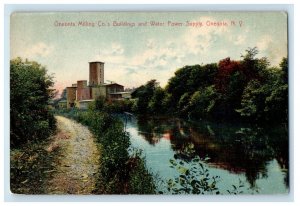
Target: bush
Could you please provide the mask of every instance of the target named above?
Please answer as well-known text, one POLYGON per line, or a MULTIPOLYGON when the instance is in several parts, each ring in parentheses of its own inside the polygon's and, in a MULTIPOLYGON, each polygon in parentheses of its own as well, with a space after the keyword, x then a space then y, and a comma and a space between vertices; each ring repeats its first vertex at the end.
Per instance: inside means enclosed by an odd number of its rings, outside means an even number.
POLYGON ((145 159, 141 157, 141 153, 135 153, 130 159, 127 164, 127 165, 130 169, 131 173, 130 172, 129 189, 129 193, 132 194, 155 194, 156 192, 156 187, 154 183, 153 175, 149 173, 149 172, 146 168, 145 163, 145 159))
POLYGON ((13 148, 29 141, 38 141, 42 139, 46 139, 55 128, 55 120, 52 113, 48 110, 48 102, 54 95, 54 90, 51 89, 54 83, 52 77, 48 75, 46 69, 36 62, 24 61, 18 57, 17 59, 11 60, 10 65, 10 141, 13 148))
POLYGON ((211 176, 208 169, 205 166, 205 160, 202 160, 197 156, 191 160, 191 166, 188 166, 188 160, 179 160, 175 154, 174 159, 170 160, 171 165, 170 167, 174 168, 178 171, 180 175, 173 180, 172 178, 167 182, 168 186, 168 191, 172 194, 221 194, 217 187, 217 183, 221 178, 218 176, 211 176))
POLYGON ((151 173, 147 170, 144 162, 140 156, 136 154, 132 156, 129 155, 128 151, 130 144, 128 133, 124 131, 124 125, 120 120, 115 118, 110 114, 103 111, 106 106, 104 106, 103 110, 99 111, 95 109, 92 109, 85 111, 74 109, 70 110, 66 110, 60 114, 62 114, 79 122, 88 126, 95 136, 100 146, 101 153, 100 162, 101 164, 99 172, 99 180, 97 184, 97 188, 93 193, 100 194, 133 194, 131 193, 140 194, 151 194, 155 193, 155 187, 151 173))

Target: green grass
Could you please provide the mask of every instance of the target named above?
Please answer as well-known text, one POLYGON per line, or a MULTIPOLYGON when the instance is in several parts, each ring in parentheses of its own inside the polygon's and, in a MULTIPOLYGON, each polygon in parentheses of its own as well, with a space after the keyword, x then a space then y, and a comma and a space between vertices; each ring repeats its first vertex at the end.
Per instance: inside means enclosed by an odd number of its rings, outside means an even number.
POLYGON ((130 142, 128 133, 124 129, 123 121, 111 116, 108 112, 91 109, 85 111, 73 109, 71 110, 63 110, 56 112, 59 114, 75 120, 89 127, 89 128, 95 136, 101 148, 101 157, 99 157, 100 162, 99 179, 94 192, 96 194, 155 194, 156 190, 154 182, 154 178, 150 171, 146 167, 145 162, 140 153, 134 153, 133 155, 129 155, 128 150, 130 146, 130 142))

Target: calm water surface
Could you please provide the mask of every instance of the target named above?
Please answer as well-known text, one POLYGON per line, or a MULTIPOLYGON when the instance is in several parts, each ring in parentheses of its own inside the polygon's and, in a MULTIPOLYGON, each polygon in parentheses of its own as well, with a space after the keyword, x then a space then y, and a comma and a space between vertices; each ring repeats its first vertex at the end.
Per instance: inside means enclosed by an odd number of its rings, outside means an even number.
POLYGON ((141 117, 137 118, 132 116, 123 119, 126 124, 126 129, 129 133, 132 146, 142 150, 146 160, 147 167, 154 173, 158 174, 162 179, 166 181, 179 175, 176 169, 170 168, 170 161, 175 154, 181 158, 186 157, 186 153, 191 146, 194 148, 194 156, 198 155, 202 158, 208 157, 207 166, 211 175, 216 176, 220 176, 220 180, 217 185, 219 189, 223 194, 228 194, 227 189, 232 189, 232 185, 238 185, 240 179, 244 183, 243 193, 250 194, 270 194, 287 193, 289 189, 288 181, 288 135, 286 127, 259 128, 247 125, 241 125, 237 126, 222 123, 214 124, 210 122, 190 122, 175 118, 151 117, 141 117))

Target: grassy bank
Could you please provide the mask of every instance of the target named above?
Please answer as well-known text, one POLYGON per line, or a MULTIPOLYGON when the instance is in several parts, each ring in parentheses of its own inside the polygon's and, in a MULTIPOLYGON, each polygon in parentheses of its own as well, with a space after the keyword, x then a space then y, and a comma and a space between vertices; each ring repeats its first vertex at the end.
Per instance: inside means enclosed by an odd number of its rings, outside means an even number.
POLYGON ((52 162, 56 151, 50 153, 45 150, 45 148, 49 142, 49 137, 56 129, 56 122, 48 106, 50 99, 55 96, 55 92, 52 87, 54 86, 53 76, 49 75, 45 67, 34 61, 23 60, 20 58, 10 60, 10 152, 10 180, 11 192, 21 194, 41 194, 45 193, 46 179, 53 170, 52 162))
POLYGON ((11 192, 17 194, 47 194, 47 181, 53 172, 55 172, 53 163, 59 151, 60 150, 47 150, 50 144, 50 140, 48 139, 37 143, 31 142, 17 149, 12 149, 10 156, 10 165, 11 163, 10 172, 10 184, 11 192))
POLYGON ((139 152, 133 152, 130 156, 128 150, 130 146, 129 136, 124 130, 123 123, 106 112, 94 109, 90 109, 85 111, 72 109, 74 110, 62 110, 58 111, 59 114, 75 120, 89 127, 89 128, 95 136, 100 146, 101 153, 100 162, 99 180, 96 188, 94 191, 95 194, 155 194, 156 190, 153 177, 150 172, 146 169, 145 162, 139 152))

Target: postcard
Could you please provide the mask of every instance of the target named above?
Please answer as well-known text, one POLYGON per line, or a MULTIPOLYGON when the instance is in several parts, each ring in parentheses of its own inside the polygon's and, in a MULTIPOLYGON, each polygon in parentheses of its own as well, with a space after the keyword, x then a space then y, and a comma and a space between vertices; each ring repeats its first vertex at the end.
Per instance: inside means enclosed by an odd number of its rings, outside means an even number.
POLYGON ((275 195, 279 194, 288 195, 290 190, 288 98, 288 14, 283 11, 215 11, 203 12, 14 12, 10 18, 10 189, 13 194, 73 194, 77 195, 128 194, 184 195, 275 195))

